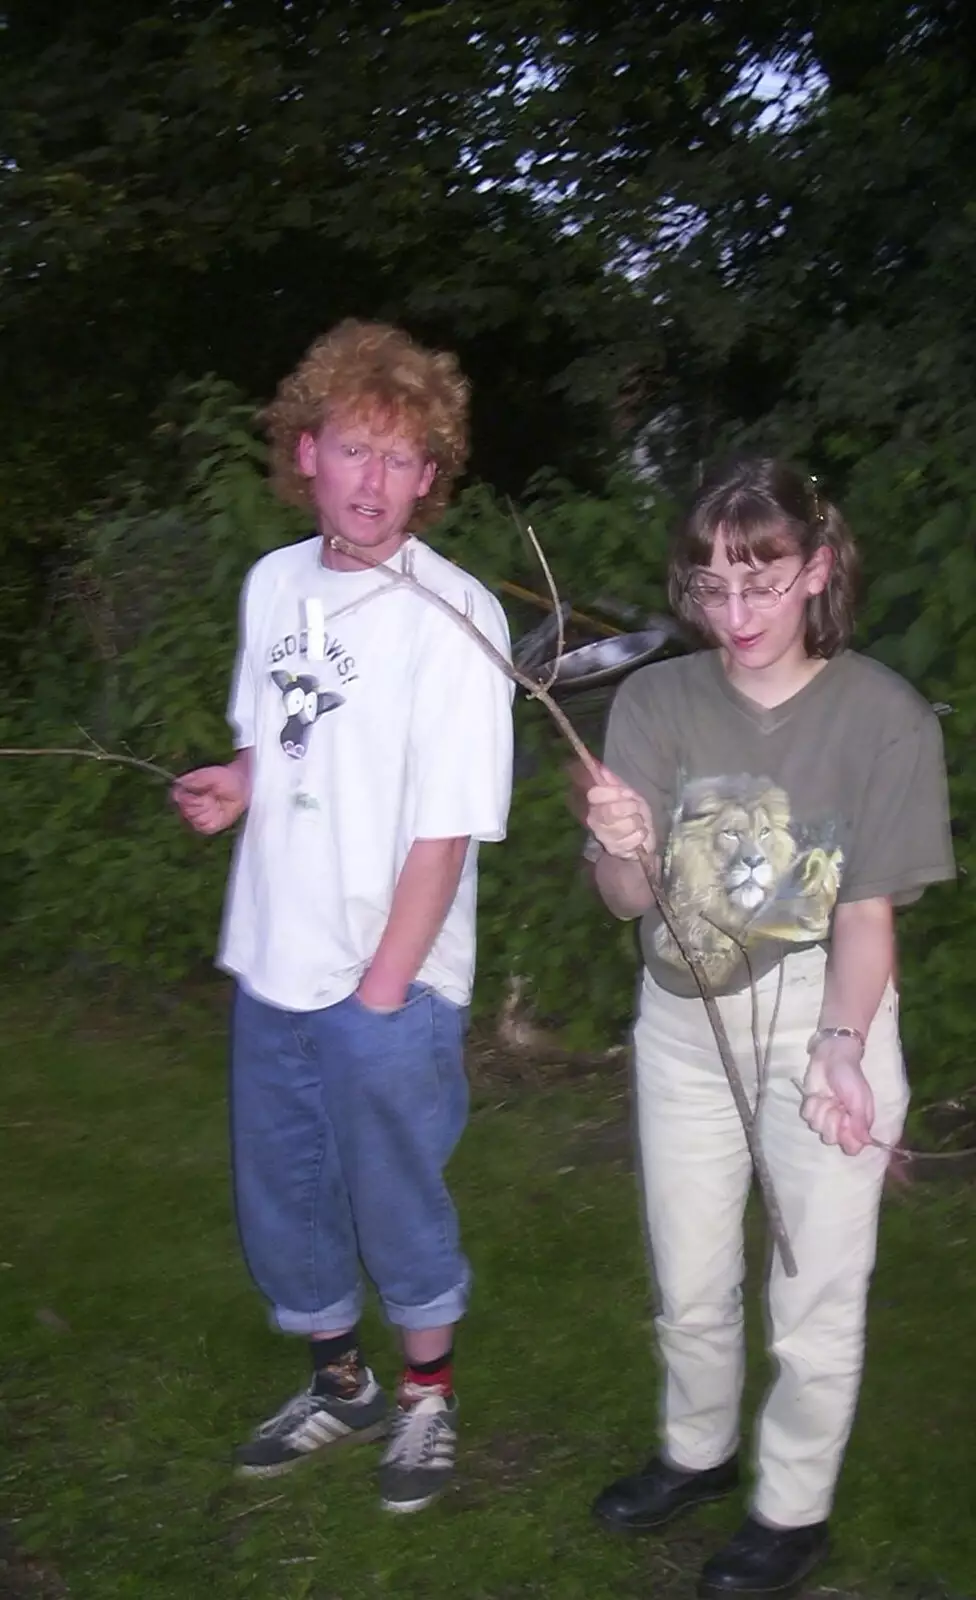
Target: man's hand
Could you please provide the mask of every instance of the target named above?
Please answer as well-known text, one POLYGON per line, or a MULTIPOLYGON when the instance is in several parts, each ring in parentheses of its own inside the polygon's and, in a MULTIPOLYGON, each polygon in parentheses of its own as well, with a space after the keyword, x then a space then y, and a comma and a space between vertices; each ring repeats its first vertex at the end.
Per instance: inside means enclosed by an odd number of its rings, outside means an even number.
POLYGON ((842 1037, 822 1040, 811 1053, 803 1088, 802 1117, 827 1145, 837 1144, 848 1155, 854 1156, 872 1142, 871 1129, 875 1113, 873 1094, 861 1068, 861 1046, 857 1040, 842 1037))
POLYGON ((399 1009, 405 1004, 407 997, 407 987, 388 983, 384 984, 372 976, 371 969, 367 969, 356 991, 357 999, 365 1009, 380 1014, 389 1014, 399 1009))
POLYGON ((468 836, 413 840, 397 880, 388 920, 370 963, 356 991, 359 1004, 376 1014, 397 1012, 406 1002, 411 984, 422 968, 456 896, 469 845, 468 836))
POLYGON ((586 826, 608 854, 619 859, 636 859, 641 846, 653 856, 656 846, 653 823, 649 806, 643 798, 620 781, 609 769, 601 767, 602 781, 587 790, 586 826))
POLYGON ((178 779, 171 790, 172 799, 186 822, 197 832, 208 835, 215 834, 233 825, 246 809, 250 798, 250 785, 247 766, 239 759, 232 763, 196 769, 178 779))

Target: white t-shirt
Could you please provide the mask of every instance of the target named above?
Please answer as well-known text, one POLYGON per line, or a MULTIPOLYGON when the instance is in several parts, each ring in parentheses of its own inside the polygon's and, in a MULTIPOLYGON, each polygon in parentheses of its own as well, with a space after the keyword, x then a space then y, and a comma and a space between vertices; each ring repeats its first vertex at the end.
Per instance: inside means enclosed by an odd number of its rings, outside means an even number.
MULTIPOLYGON (((231 877, 217 962, 260 1000, 296 1012, 337 1004, 357 987, 385 929, 398 876, 413 840, 471 836, 457 895, 418 978, 458 1005, 470 999, 474 968, 478 841, 498 841, 505 837, 512 778, 512 684, 481 648, 431 601, 385 579, 381 569, 339 573, 321 565, 319 536, 265 555, 248 575, 242 595, 241 637, 228 717, 238 748, 253 748, 253 793, 231 877)), ((509 630, 500 604, 480 583, 412 537, 387 565, 396 570, 406 562, 418 580, 464 612, 508 659, 509 630)))

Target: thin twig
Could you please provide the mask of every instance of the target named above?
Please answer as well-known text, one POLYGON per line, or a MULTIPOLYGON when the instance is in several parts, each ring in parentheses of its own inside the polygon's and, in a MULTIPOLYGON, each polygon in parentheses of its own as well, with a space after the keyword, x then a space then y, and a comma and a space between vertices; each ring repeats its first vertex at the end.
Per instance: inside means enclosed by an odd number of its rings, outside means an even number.
POLYGON ((757 1074, 756 1100, 753 1110, 754 1118, 758 1118, 770 1063, 772 1050, 784 986, 784 966, 782 956, 778 964, 778 985, 764 1048, 760 1039, 759 1022, 759 995, 748 947, 735 933, 707 916, 703 916, 703 920, 734 943, 740 952, 749 979, 751 1006, 751 1029, 757 1074))
POLYGON ((0 747, 0 758, 9 757, 70 757, 91 759, 97 762, 128 766, 145 772, 170 784, 178 782, 176 776, 155 763, 127 755, 111 753, 100 749, 85 749, 74 747, 39 748, 35 747, 0 747))
POLYGON ((103 745, 96 739, 92 733, 81 724, 75 723, 75 727, 84 740, 85 739, 94 751, 96 751, 103 757, 107 756, 109 753, 103 745))
MULTIPOLYGON (((976 1147, 965 1147, 961 1150, 939 1151, 910 1149, 899 1144, 895 1145, 878 1139, 871 1134, 868 1143, 893 1157, 897 1157, 907 1161, 930 1160, 956 1160, 976 1156, 976 1147)), ((807 1099, 807 1091, 798 1079, 790 1079, 791 1083, 798 1091, 803 1099, 807 1099)))
POLYGON ((960 1150, 944 1151, 937 1151, 910 1149, 899 1145, 893 1146, 872 1138, 872 1143, 892 1155, 909 1161, 948 1160, 956 1160, 976 1156, 976 1147, 970 1146, 960 1150))
MULTIPOLYGON (((647 849, 641 846, 636 855, 644 872, 661 919, 690 970, 704 1005, 742 1125, 773 1233, 787 1277, 796 1277, 797 1268, 768 1164, 758 1138, 753 1114, 716 999, 699 960, 685 943, 679 931, 671 905, 658 880, 656 862, 647 849)), ((544 705, 595 784, 604 782, 603 770, 581 739, 568 717, 543 685, 513 665, 470 620, 449 601, 426 587, 412 573, 387 566, 362 549, 336 534, 327 540, 332 548, 369 567, 376 568, 389 587, 408 587, 442 611, 473 640, 501 672, 544 705)))
POLYGON ((332 535, 328 541, 331 547, 377 570, 390 587, 399 586, 410 588, 443 612, 462 628, 502 672, 529 694, 544 703, 563 734, 596 783, 603 778, 600 769, 566 715, 538 680, 513 665, 470 620, 449 601, 421 583, 412 574, 389 567, 338 535, 332 535))
POLYGON ((371 590, 367 593, 347 602, 330 612, 325 613, 322 618, 323 623, 333 622, 339 617, 353 614, 382 595, 384 591, 380 588, 371 590))
MULTIPOLYGON (((541 546, 531 526, 527 525, 526 532, 539 561, 551 593, 557 626, 556 650, 548 680, 543 687, 547 692, 552 689, 557 679, 565 647, 565 631, 563 610, 552 573, 541 546)), ((535 693, 537 699, 539 691, 535 693)))
POLYGON ((234 1521, 254 1515, 258 1512, 278 1503, 284 1498, 283 1494, 278 1494, 261 1501, 256 1502, 232 1514, 229 1520, 234 1521))
MULTIPOLYGON (((542 687, 549 692, 556 682, 565 647, 565 629, 563 608, 553 574, 543 550, 531 524, 527 524, 525 532, 545 578, 549 591, 557 627, 557 637, 556 650, 548 680, 542 687)), ((509 498, 509 508, 517 528, 522 531, 514 505, 509 498)), ((533 693, 532 698, 539 698, 539 690, 533 693)))

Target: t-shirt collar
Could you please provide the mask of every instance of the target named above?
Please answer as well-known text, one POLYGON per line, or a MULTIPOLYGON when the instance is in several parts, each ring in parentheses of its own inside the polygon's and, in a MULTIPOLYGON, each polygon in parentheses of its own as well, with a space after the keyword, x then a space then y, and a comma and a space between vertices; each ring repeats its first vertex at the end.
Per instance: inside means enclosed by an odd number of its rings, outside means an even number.
MULTIPOLYGON (((346 571, 327 567, 322 560, 322 534, 316 534, 314 544, 314 563, 316 570, 320 573, 339 580, 355 580, 370 576, 378 569, 368 564, 358 570, 346 571)), ((401 545, 382 566, 399 570, 402 565, 405 555, 417 542, 414 535, 408 534, 401 545)))
POLYGON ((844 657, 845 651, 831 658, 819 672, 786 700, 771 708, 764 707, 744 694, 731 683, 722 665, 721 653, 717 648, 708 652, 712 674, 721 693, 740 713, 746 717, 762 732, 773 732, 791 719, 797 710, 822 693, 835 677, 837 668, 844 657))

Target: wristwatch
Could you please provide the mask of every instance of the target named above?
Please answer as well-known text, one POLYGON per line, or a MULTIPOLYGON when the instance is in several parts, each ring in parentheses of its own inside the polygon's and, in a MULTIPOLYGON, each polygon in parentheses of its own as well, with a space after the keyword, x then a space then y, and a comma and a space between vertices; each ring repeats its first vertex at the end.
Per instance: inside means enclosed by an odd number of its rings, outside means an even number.
POLYGON ((866 1038, 857 1028, 846 1026, 831 1026, 819 1027, 810 1038, 807 1048, 809 1054, 823 1041, 834 1038, 850 1038, 858 1042, 863 1052, 866 1047, 866 1038))

